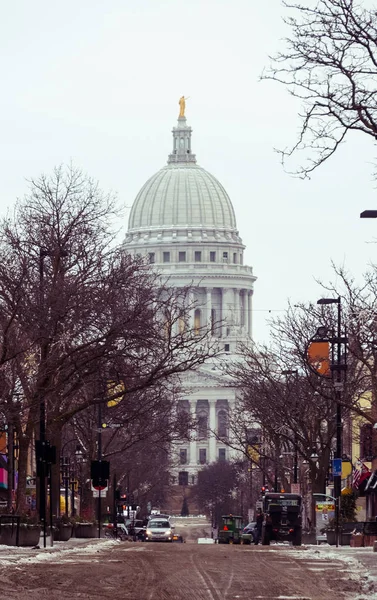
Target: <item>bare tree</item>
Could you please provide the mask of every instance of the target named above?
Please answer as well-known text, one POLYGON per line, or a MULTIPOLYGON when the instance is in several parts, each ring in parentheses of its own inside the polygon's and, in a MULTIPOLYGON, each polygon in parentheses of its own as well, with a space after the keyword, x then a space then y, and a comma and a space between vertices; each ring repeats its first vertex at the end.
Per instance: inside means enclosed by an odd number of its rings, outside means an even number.
MULTIPOLYGON (((114 198, 102 192, 97 184, 77 170, 58 168, 51 177, 44 176, 31 182, 30 194, 16 206, 14 215, 0 224, 0 312, 4 326, 0 336, 3 342, 3 355, 12 359, 16 375, 16 384, 21 393, 18 397, 17 430, 20 442, 18 505, 24 506, 27 457, 28 448, 33 435, 38 439, 38 425, 42 422, 41 405, 46 410, 48 439, 56 446, 59 454, 63 426, 81 412, 112 399, 121 399, 116 414, 125 425, 140 422, 147 411, 153 421, 156 405, 167 413, 172 409, 181 374, 200 365, 209 357, 216 355, 217 349, 206 328, 194 331, 189 325, 188 290, 171 290, 142 259, 131 257, 115 244, 115 234, 112 222, 118 214, 114 198), (109 395, 108 381, 120 381, 122 386, 109 395), (17 285, 8 289, 14 269, 17 285)), ((58 464, 54 470, 55 488, 59 485, 58 464)), ((9 418, 8 406, 3 402, 4 417, 9 418)))
POLYGON ((377 103, 376 99, 377 51, 377 14, 375 8, 365 8, 357 0, 318 0, 307 4, 283 2, 284 6, 295 14, 284 20, 292 34, 284 40, 287 48, 272 58, 272 66, 262 74, 262 79, 271 79, 284 84, 292 95, 302 101, 301 128, 298 139, 294 146, 280 151, 283 164, 294 155, 303 156, 304 160, 293 172, 304 178, 333 155, 349 131, 358 131, 377 139, 377 103))
POLYGON ((232 492, 237 484, 237 469, 235 465, 231 463, 223 461, 218 461, 203 468, 198 474, 198 481, 194 491, 194 497, 199 509, 211 516, 213 525, 218 525, 220 521, 221 515, 231 513, 237 504, 237 497, 232 497, 232 492))
MULTIPOLYGON (((365 274, 363 283, 359 286, 346 271, 334 267, 338 284, 322 285, 322 294, 341 299, 343 329, 342 334, 347 336, 347 356, 342 356, 342 363, 347 362, 347 376, 341 396, 335 397, 333 377, 319 377, 308 363, 308 345, 315 338, 318 326, 324 326, 330 339, 335 337, 337 317, 331 307, 310 304, 297 306, 289 306, 284 316, 271 320, 271 343, 269 347, 263 346, 243 347, 241 353, 245 360, 232 366, 231 373, 238 385, 240 398, 234 412, 230 417, 230 431, 228 443, 241 452, 263 472, 271 485, 275 466, 280 480, 285 488, 284 473, 285 464, 280 457, 292 453, 297 449, 299 462, 307 462, 314 491, 323 492, 331 451, 334 447, 336 404, 340 402, 345 423, 343 439, 344 443, 344 453, 350 453, 352 438, 351 417, 361 417, 361 423, 369 423, 371 428, 377 422, 376 399, 376 312, 377 284, 375 269, 365 274), (255 427, 260 428, 261 438, 251 455, 249 438, 255 427), (309 458, 314 449, 318 455, 318 461, 311 463, 309 458)), ((377 455, 377 446, 374 439, 371 454, 377 455)))

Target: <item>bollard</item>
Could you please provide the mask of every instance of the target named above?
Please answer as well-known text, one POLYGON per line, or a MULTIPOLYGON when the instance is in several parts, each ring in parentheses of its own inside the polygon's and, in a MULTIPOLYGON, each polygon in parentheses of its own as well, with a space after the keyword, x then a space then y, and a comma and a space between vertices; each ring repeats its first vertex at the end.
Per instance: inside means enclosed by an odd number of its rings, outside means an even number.
POLYGON ((373 542, 373 552, 377 552, 377 540, 373 542))

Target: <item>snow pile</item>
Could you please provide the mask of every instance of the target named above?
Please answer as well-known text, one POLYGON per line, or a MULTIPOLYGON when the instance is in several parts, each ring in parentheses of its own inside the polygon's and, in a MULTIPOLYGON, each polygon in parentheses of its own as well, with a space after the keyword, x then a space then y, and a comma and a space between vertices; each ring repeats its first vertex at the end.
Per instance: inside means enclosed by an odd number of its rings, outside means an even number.
MULTIPOLYGON (((320 546, 308 546, 300 550, 296 549, 291 550, 296 559, 317 560, 323 561, 327 559, 341 561, 347 565, 347 571, 348 579, 360 582, 362 593, 356 597, 351 600, 377 600, 377 575, 373 575, 369 572, 367 564, 362 561, 362 555, 369 557, 372 552, 372 547, 370 552, 364 548, 353 548, 346 546, 335 548, 331 546, 322 545, 320 546)), ((327 567, 319 565, 318 570, 327 567)), ((375 563, 377 564, 377 555, 375 563)))

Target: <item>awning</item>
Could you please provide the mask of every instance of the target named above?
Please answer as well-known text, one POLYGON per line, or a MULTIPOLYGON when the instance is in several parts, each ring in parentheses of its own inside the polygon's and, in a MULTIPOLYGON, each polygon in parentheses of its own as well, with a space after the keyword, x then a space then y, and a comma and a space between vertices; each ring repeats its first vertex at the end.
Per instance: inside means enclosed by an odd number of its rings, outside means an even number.
POLYGON ((377 492, 377 471, 373 471, 373 472, 369 478, 365 487, 365 492, 368 493, 377 492))

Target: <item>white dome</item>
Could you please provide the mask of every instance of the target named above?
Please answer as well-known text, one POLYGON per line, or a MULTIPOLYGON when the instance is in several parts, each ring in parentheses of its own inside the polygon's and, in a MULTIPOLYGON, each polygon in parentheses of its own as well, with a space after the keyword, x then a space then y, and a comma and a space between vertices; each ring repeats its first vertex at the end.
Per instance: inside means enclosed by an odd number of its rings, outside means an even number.
POLYGON ((180 162, 168 164, 149 179, 142 188, 136 198, 130 213, 128 231, 175 228, 197 228, 225 230, 233 233, 236 229, 236 221, 232 203, 224 188, 215 177, 196 164, 180 162))

